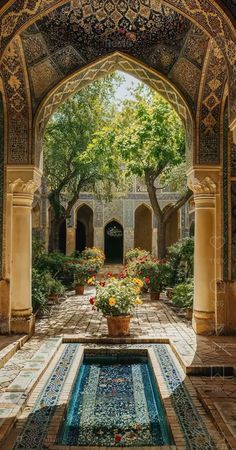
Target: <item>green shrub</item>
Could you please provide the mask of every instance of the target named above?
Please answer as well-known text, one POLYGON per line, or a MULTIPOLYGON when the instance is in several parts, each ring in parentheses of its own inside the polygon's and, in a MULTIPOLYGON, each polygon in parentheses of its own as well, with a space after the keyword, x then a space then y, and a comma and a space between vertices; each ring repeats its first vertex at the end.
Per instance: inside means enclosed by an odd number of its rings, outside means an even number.
POLYGON ((32 263, 33 267, 36 267, 38 262, 38 261, 43 254, 46 254, 45 245, 44 241, 37 236, 33 236, 32 241, 32 263))
POLYGON ((184 283, 178 284, 173 290, 172 300, 174 304, 175 305, 182 308, 192 308, 193 304, 194 290, 194 286, 193 279, 189 279, 184 283))
POLYGON ((172 279, 170 281, 170 286, 174 286, 187 280, 193 276, 194 264, 194 238, 184 238, 171 246, 168 250, 168 261, 173 273, 172 279))
POLYGON ((48 296, 48 280, 50 276, 50 274, 43 272, 39 272, 37 269, 33 268, 32 271, 32 302, 33 310, 35 311, 40 308, 41 308, 46 304, 48 296))
POLYGON ((54 294, 56 294, 63 295, 65 292, 65 288, 62 283, 58 280, 51 278, 48 282, 47 286, 48 288, 48 295, 50 296, 54 294))
POLYGON ((151 253, 150 252, 140 248, 135 248, 128 250, 125 255, 125 260, 127 264, 131 261, 133 261, 139 258, 148 257, 148 258, 151 257, 151 253))

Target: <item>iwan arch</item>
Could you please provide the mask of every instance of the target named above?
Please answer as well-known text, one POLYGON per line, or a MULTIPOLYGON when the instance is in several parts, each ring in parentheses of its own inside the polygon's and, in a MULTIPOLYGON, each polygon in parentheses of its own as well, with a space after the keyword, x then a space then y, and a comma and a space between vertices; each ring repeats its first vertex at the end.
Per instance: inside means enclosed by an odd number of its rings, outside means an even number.
POLYGON ((188 154, 188 181, 194 195, 196 216, 195 243, 195 293, 193 327, 198 334, 211 333, 234 333, 236 328, 236 291, 235 287, 236 223, 236 161, 233 137, 236 132, 236 34, 232 12, 219 1, 163 1, 151 0, 121 1, 65 1, 45 0, 29 2, 25 0, 22 4, 12 1, 6 2, 0 13, 1 71, 1 91, 2 95, 1 116, 1 262, 2 278, 0 290, 1 332, 30 332, 33 327, 33 319, 31 305, 31 211, 34 193, 40 185, 42 164, 41 145, 44 128, 51 115, 66 98, 87 84, 117 69, 123 70, 136 76, 157 90, 172 103, 185 123, 188 154))

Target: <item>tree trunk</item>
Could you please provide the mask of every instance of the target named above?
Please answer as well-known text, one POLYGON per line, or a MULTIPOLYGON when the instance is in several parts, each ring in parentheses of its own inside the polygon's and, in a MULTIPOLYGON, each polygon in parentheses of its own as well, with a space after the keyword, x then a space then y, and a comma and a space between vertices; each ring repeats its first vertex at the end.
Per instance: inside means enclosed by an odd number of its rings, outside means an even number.
POLYGON ((59 252, 60 250, 59 245, 59 241, 60 227, 62 222, 61 219, 53 219, 51 222, 50 226, 49 245, 49 249, 48 247, 49 252, 55 252, 53 251, 59 252))
POLYGON ((158 220, 157 239, 157 255, 159 259, 164 259, 166 256, 166 250, 167 252, 166 245, 166 226, 165 222, 158 220))

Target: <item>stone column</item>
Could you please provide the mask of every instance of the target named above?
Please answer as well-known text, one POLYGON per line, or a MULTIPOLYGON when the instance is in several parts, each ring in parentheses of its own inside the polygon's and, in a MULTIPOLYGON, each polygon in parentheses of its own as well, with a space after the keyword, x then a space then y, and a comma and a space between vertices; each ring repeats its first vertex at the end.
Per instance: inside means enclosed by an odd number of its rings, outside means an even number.
POLYGON ((11 331, 15 333, 23 333, 32 334, 34 327, 34 317, 32 313, 32 298, 31 286, 32 264, 32 206, 34 193, 40 185, 40 173, 35 169, 30 166, 23 168, 8 167, 8 188, 12 195, 12 209, 11 266, 10 274, 11 294, 11 331))
POLYGON ((216 223, 216 208, 217 198, 216 200, 217 186, 215 180, 206 175, 203 179, 195 178, 196 173, 189 178, 189 188, 194 192, 195 214, 195 242, 194 265, 194 294, 193 317, 193 328, 197 334, 211 334, 215 333, 215 315, 216 293, 217 267, 217 253, 216 249, 217 247, 218 233, 216 223))
POLYGON ((73 227, 67 227, 66 230, 66 255, 69 256, 74 252, 75 252, 76 244, 76 229, 73 227))

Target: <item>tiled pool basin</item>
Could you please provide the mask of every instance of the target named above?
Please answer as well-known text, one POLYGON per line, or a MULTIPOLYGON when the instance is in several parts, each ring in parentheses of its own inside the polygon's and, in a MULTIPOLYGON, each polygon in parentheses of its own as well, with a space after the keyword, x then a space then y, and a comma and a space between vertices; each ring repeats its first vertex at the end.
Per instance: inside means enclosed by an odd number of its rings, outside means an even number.
POLYGON ((139 450, 150 448, 154 450, 166 449, 197 450, 222 450, 222 441, 218 447, 215 428, 200 404, 190 381, 182 369, 168 344, 100 345, 72 343, 63 343, 55 357, 32 396, 32 406, 23 419, 19 421, 20 428, 13 449, 18 450, 80 450, 84 449, 95 450, 109 450, 115 447, 132 448, 139 450), (162 409, 158 409, 162 402, 166 413, 166 420, 162 409), (101 361, 100 357, 105 354, 106 358, 101 361), (110 372, 108 361, 113 368, 110 372), (173 446, 165 443, 173 441, 173 446))
POLYGON ((85 355, 83 362, 73 388, 66 415, 57 439, 57 444, 67 445, 90 446, 92 441, 94 446, 156 446, 171 445, 173 442, 158 388, 154 379, 153 372, 146 356, 138 355, 134 356, 122 353, 116 354, 85 355))

